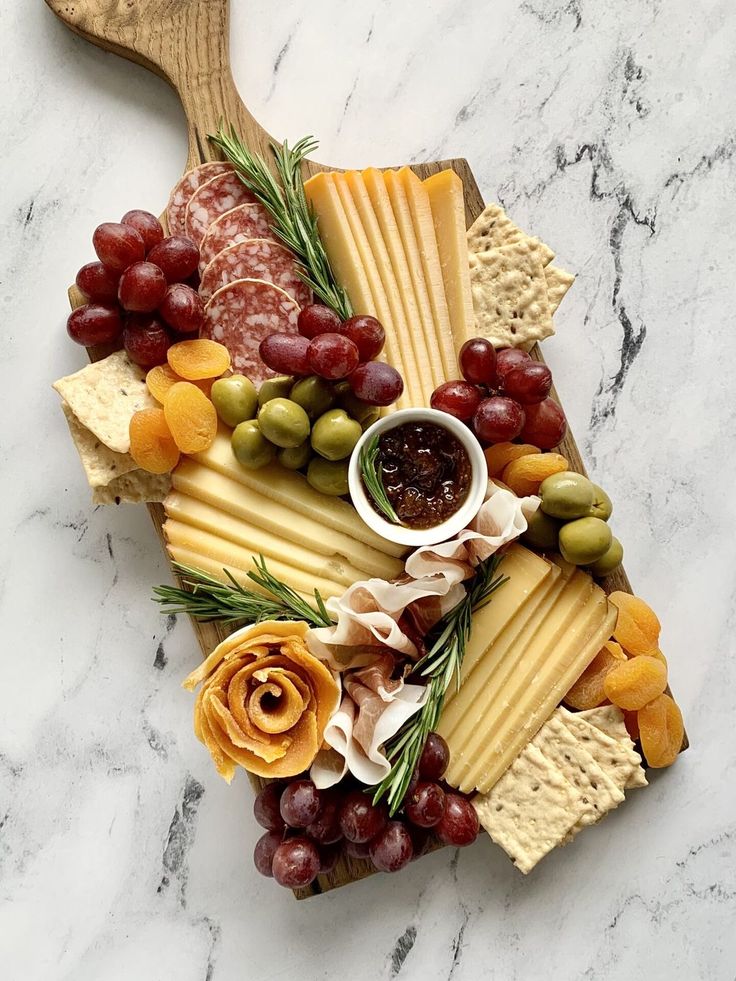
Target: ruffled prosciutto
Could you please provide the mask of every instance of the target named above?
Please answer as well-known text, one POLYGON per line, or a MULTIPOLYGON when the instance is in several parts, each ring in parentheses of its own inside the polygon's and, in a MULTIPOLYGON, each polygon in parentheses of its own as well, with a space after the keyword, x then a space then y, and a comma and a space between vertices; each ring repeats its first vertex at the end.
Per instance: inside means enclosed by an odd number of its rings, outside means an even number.
POLYGON ((339 704, 340 688, 329 669, 310 653, 305 643, 307 623, 266 621, 237 631, 217 646, 201 666, 189 675, 182 685, 190 691, 201 683, 194 710, 194 733, 208 749, 219 773, 227 782, 231 781, 237 766, 263 777, 290 777, 310 767, 322 743, 325 726, 339 704))

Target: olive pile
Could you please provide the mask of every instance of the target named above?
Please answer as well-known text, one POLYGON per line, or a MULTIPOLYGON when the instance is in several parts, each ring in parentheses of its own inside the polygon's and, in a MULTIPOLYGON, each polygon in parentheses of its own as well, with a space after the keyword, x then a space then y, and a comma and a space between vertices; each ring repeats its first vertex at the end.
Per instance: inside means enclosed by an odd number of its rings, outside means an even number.
POLYGON ((621 543, 612 534, 608 522, 612 512, 612 504, 606 492, 582 475, 569 471, 549 475, 540 485, 541 507, 530 517, 524 539, 529 545, 542 550, 559 550, 565 560, 573 564, 588 567, 593 574, 600 577, 608 575, 621 564, 624 555, 621 543))
POLYGON ((290 376, 279 376, 263 382, 258 391, 249 379, 240 374, 217 380, 212 386, 211 397, 220 419, 233 429, 231 444, 236 459, 247 469, 258 469, 277 459, 280 464, 290 470, 305 470, 308 482, 321 493, 338 496, 348 493, 348 459, 363 431, 377 419, 379 410, 357 398, 346 381, 332 383, 316 375, 295 379, 290 376))

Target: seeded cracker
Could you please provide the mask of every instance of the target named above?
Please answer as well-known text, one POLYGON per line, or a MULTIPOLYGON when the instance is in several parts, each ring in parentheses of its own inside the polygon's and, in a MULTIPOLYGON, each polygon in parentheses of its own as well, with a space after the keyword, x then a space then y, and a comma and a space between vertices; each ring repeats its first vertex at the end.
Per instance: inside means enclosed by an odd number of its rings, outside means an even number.
POLYGON ((118 477, 138 468, 129 454, 117 453, 107 447, 89 430, 81 424, 66 402, 62 402, 62 408, 73 440, 81 460, 90 487, 94 489, 107 486, 118 477))
POLYGON ((491 203, 482 212, 468 230, 467 235, 468 248, 471 253, 477 253, 505 246, 521 243, 537 243, 542 263, 546 267, 554 258, 554 252, 544 243, 539 240, 528 235, 513 222, 506 214, 502 207, 497 204, 491 203))
POLYGON ((646 785, 646 778, 641 763, 641 758, 635 750, 628 734, 626 740, 612 738, 599 728, 580 716, 580 713, 572 713, 563 708, 559 709, 561 719, 615 783, 622 790, 646 785))
POLYGON ((93 503, 107 505, 111 504, 130 503, 136 504, 141 503, 163 502, 171 487, 171 479, 169 474, 158 475, 149 473, 140 469, 136 469, 116 478, 104 487, 98 487, 93 490, 93 503))
POLYGON ((565 296, 567 292, 573 284, 575 279, 574 275, 559 267, 548 265, 544 271, 546 281, 550 311, 552 315, 556 312, 565 296))
POLYGON ((625 724, 623 713, 617 706, 609 705, 575 713, 578 722, 585 721, 629 750, 632 765, 635 757, 637 764, 633 768, 633 772, 627 781, 625 789, 630 789, 647 786, 647 781, 641 758, 637 752, 625 724))

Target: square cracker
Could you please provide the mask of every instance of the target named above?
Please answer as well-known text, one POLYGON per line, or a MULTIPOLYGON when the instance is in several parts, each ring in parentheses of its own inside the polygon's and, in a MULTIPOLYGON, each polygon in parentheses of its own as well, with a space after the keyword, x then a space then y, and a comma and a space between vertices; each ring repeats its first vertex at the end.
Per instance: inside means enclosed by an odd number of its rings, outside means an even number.
POLYGON ((81 424, 67 403, 62 401, 62 408, 73 440, 81 460, 89 484, 91 488, 105 487, 122 475, 137 469, 137 465, 129 454, 116 453, 99 440, 92 432, 81 424))
POLYGON ((543 264, 537 242, 530 241, 505 246, 469 256, 471 289, 478 333, 492 342, 495 347, 511 346, 516 347, 544 339, 554 333, 543 264))
POLYGON ((513 244, 534 242, 538 245, 543 265, 548 265, 554 258, 554 253, 546 244, 528 235, 511 220, 500 205, 492 203, 485 207, 483 211, 469 228, 467 234, 468 248, 470 252, 481 252, 513 244))
POLYGON ((634 743, 627 730, 622 710, 615 705, 606 705, 576 713, 578 718, 594 726, 606 735, 628 748, 632 759, 636 758, 638 763, 628 780, 625 789, 632 789, 648 785, 640 754, 636 750, 634 743))
POLYGON ((118 351, 103 360, 88 365, 79 371, 54 383, 53 387, 61 396, 82 425, 89 430, 107 447, 117 453, 126 454, 130 449, 129 424, 132 415, 139 410, 158 406, 146 387, 144 371, 130 361, 124 351, 118 351))
POLYGON ((559 267, 547 265, 544 271, 546 281, 550 311, 552 315, 556 312, 567 292, 573 284, 575 279, 574 275, 559 267))
POLYGON ((149 473, 141 469, 135 469, 112 480, 107 486, 93 488, 93 504, 145 503, 162 502, 171 488, 171 478, 169 474, 157 475, 149 473))
POLYGON ((476 796, 472 801, 481 823, 492 839, 504 849, 517 867, 526 874, 567 835, 587 810, 580 793, 559 771, 536 746, 529 744, 495 785, 489 793, 476 796))
POLYGON ((635 750, 627 732, 627 740, 612 738, 591 722, 563 708, 559 708, 560 716, 564 723, 580 741, 601 767, 621 790, 646 785, 646 778, 641 763, 641 758, 635 750))

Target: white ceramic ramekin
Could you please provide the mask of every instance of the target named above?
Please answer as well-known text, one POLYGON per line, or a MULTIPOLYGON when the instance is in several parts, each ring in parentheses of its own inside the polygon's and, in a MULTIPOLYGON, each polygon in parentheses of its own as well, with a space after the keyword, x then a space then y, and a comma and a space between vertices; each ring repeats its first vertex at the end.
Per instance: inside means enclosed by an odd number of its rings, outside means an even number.
POLYGON ((354 448, 350 459, 348 477, 350 494, 355 508, 368 526, 385 539, 416 548, 425 545, 431 545, 450 539, 468 525, 478 512, 486 494, 488 478, 486 461, 481 446, 472 432, 465 424, 449 414, 430 408, 411 408, 397 411, 380 419, 367 429, 354 448), (467 451, 471 466, 471 484, 465 502, 458 511, 442 523, 427 529, 416 529, 394 524, 384 519, 373 507, 363 484, 359 461, 362 447, 374 437, 404 423, 429 422, 443 427, 456 437, 467 451))

